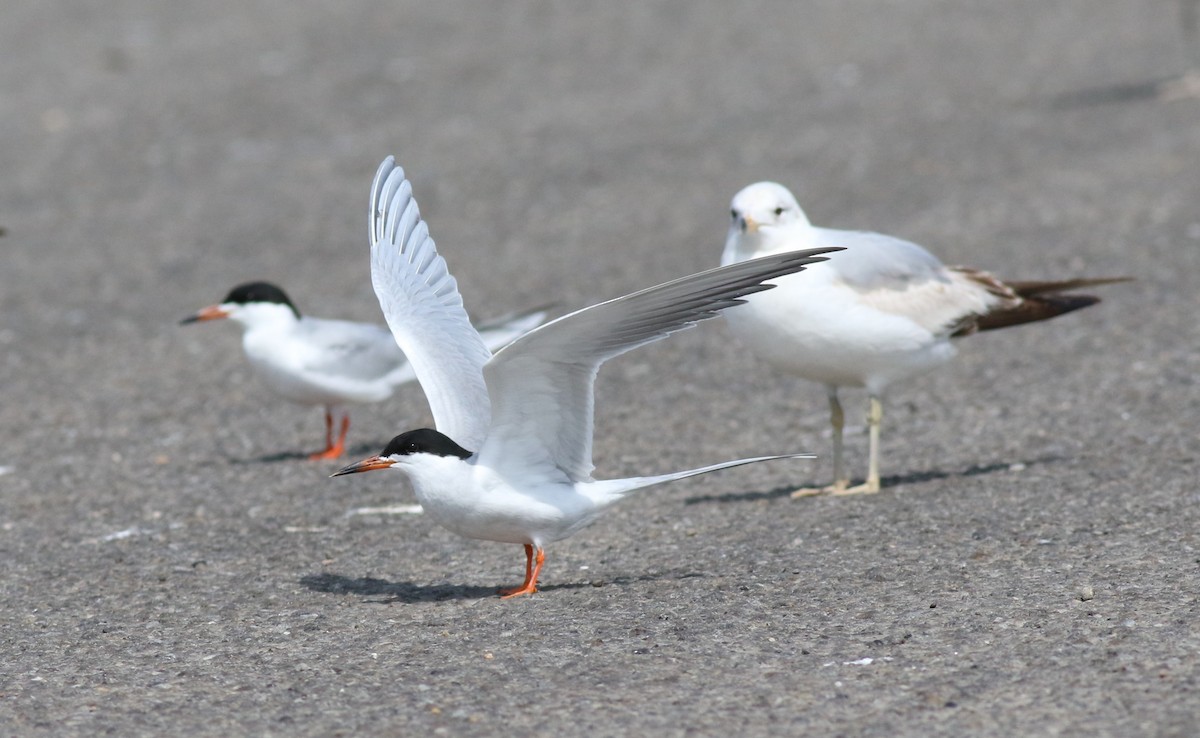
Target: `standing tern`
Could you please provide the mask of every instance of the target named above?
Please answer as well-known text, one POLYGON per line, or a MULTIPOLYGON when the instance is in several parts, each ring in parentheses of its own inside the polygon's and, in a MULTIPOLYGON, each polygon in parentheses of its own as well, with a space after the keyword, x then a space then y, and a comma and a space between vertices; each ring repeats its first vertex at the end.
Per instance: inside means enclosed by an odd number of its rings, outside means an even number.
POLYGON ((1005 282, 979 269, 944 265, 921 246, 879 233, 836 230, 812 226, 790 191, 775 182, 761 182, 744 187, 732 200, 731 222, 721 262, 727 265, 754 258, 817 247, 841 246, 846 249, 807 271, 801 280, 791 276, 778 280, 778 289, 748 298, 745 305, 725 312, 726 320, 739 339, 775 368, 826 385, 833 429, 834 482, 829 488, 796 490, 794 497, 825 492, 839 494, 879 491, 879 439, 883 392, 892 382, 920 374, 948 362, 957 352, 950 340, 976 332, 1050 318, 1100 302, 1098 297, 1061 292, 1127 280, 1123 278, 1078 279, 1061 281, 1005 282), (851 488, 843 463, 843 411, 837 394, 840 387, 864 387, 869 395, 869 468, 865 483, 851 488))
POLYGON ((634 490, 716 470, 766 460, 812 456, 801 454, 748 458, 662 475, 605 480, 592 479, 593 383, 602 363, 632 349, 663 338, 740 303, 746 295, 771 288, 763 281, 799 271, 835 247, 785 254, 707 271, 580 310, 538 327, 492 355, 466 317, 456 283, 430 237, 402 169, 390 157, 381 164, 373 184, 370 209, 371 268, 374 288, 396 340, 409 358, 428 399, 437 430, 419 429, 396 436, 380 454, 341 469, 334 476, 387 468, 406 472, 418 501, 437 523, 465 537, 524 545, 527 569, 522 586, 500 591, 505 597, 534 594, 544 561, 544 545, 571 535, 594 521, 604 509, 634 490))
MULTIPOLYGON (((283 289, 266 282, 251 282, 234 287, 220 304, 209 306, 183 320, 182 324, 228 318, 244 327, 243 350, 253 369, 270 390, 287 399, 300 404, 325 407, 326 448, 309 456, 313 460, 337 459, 343 452, 350 419, 346 405, 378 402, 390 397, 397 386, 417 379, 412 367, 386 327, 371 324, 302 316, 283 289), (335 441, 335 418, 340 418, 340 430, 335 441)), ((494 349, 504 345, 546 320, 546 312, 540 309, 508 316, 478 327, 484 344, 494 349)))

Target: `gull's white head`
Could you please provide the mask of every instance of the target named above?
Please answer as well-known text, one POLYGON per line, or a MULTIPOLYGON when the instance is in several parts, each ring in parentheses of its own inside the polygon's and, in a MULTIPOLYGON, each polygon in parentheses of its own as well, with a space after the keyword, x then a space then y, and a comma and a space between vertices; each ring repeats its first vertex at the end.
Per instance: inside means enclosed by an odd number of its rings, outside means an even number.
POLYGON ((763 229, 785 227, 796 224, 809 225, 807 217, 790 191, 784 186, 774 182, 764 181, 747 186, 735 195, 731 203, 731 228, 745 234, 753 234, 763 229))
MULTIPOLYGON (((738 192, 731 201, 731 222, 722 263, 726 264, 753 257, 765 255, 774 251, 773 236, 785 230, 797 227, 808 227, 810 223, 791 192, 784 186, 774 182, 764 181, 749 185, 738 192)), ((792 244, 788 249, 801 248, 792 244)))
POLYGON ((273 324, 291 324, 300 319, 300 313, 281 288, 266 282, 253 282, 243 284, 233 288, 221 303, 207 307, 182 320, 182 324, 228 318, 248 328, 265 326, 273 324))

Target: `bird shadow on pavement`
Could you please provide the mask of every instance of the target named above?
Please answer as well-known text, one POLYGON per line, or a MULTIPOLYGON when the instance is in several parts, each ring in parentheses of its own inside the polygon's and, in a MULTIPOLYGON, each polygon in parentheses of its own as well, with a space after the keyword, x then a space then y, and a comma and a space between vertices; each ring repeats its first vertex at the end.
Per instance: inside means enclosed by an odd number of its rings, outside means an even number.
MULTIPOLYGON (((456 600, 497 598, 500 586, 477 586, 442 584, 424 585, 408 582, 396 582, 370 577, 353 578, 333 573, 322 573, 300 577, 299 583, 310 590, 334 594, 344 594, 365 597, 383 597, 368 602, 379 604, 434 602, 456 600)), ((623 586, 636 582, 653 581, 666 578, 683 579, 706 576, 696 572, 666 572, 614 577, 610 580, 573 582, 539 585, 539 592, 547 593, 559 590, 587 589, 611 586, 623 586)))
MULTIPOLYGON (((336 574, 323 573, 315 575, 306 575, 299 580, 301 585, 313 590, 335 594, 347 594, 359 596, 381 596, 385 599, 371 600, 378 604, 433 602, 452 600, 479 599, 498 597, 499 586, 477 586, 444 584, 424 585, 408 582, 396 582, 370 577, 351 578, 336 574)), ((595 586, 588 582, 545 585, 538 588, 542 592, 564 589, 574 589, 595 586)))
POLYGON ((333 594, 345 594, 364 597, 381 597, 386 598, 373 601, 383 604, 398 602, 414 603, 464 599, 477 599, 496 596, 498 587, 469 586, 444 584, 422 585, 411 582, 395 582, 373 577, 362 577, 354 578, 332 573, 322 573, 302 576, 298 583, 311 590, 333 594))
POLYGON ((308 454, 301 452, 278 452, 254 457, 241 458, 235 457, 227 457, 230 464, 237 465, 262 464, 270 464, 289 461, 308 460, 308 454))
MULTIPOLYGON (((1067 459, 1062 456, 1053 455, 1017 462, 996 462, 979 465, 972 465, 961 471, 947 471, 935 470, 882 477, 881 484, 883 491, 894 486, 965 477, 982 476, 1012 470, 1015 465, 1021 468, 1057 463, 1067 459)), ((750 491, 698 496, 683 500, 685 505, 712 503, 750 502, 789 497, 796 487, 791 485, 764 491, 750 491)), ((817 496, 833 496, 831 495, 813 495, 817 496)))
MULTIPOLYGON (((226 458, 231 465, 270 464, 293 461, 309 461, 310 452, 285 451, 250 457, 238 457, 226 454, 226 458)), ((347 450, 343 455, 342 460, 348 463, 377 452, 385 445, 365 444, 359 444, 347 450)), ((339 460, 323 460, 313 463, 326 463, 337 464, 339 460)))
POLYGON ((1053 97, 1050 102, 1050 108, 1063 110, 1159 99, 1168 99, 1173 85, 1180 83, 1182 78, 1178 76, 1169 77, 1136 82, 1114 84, 1062 93, 1053 97))

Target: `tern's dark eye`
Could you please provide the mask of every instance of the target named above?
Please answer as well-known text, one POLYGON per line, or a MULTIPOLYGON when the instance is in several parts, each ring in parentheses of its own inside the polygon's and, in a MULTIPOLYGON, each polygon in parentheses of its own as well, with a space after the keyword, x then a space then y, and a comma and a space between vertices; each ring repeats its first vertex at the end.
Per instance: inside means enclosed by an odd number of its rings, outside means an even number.
POLYGON ((780 216, 785 212, 785 208, 781 206, 774 208, 774 213, 776 217, 780 216))
POLYGON ((410 441, 404 445, 403 449, 403 453, 408 454, 415 454, 420 452, 421 448, 419 444, 415 442, 410 441))

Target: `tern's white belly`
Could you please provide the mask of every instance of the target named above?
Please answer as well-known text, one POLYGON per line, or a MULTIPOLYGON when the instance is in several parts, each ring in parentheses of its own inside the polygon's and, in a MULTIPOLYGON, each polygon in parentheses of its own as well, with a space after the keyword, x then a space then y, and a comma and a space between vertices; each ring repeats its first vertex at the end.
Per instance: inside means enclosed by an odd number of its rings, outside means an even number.
POLYGON ((528 490, 519 490, 488 468, 469 463, 455 457, 425 457, 415 463, 405 463, 400 467, 409 474, 416 496, 428 515, 445 528, 465 537, 502 542, 541 545, 567 536, 590 523, 600 511, 592 501, 569 484, 540 484, 528 490))

